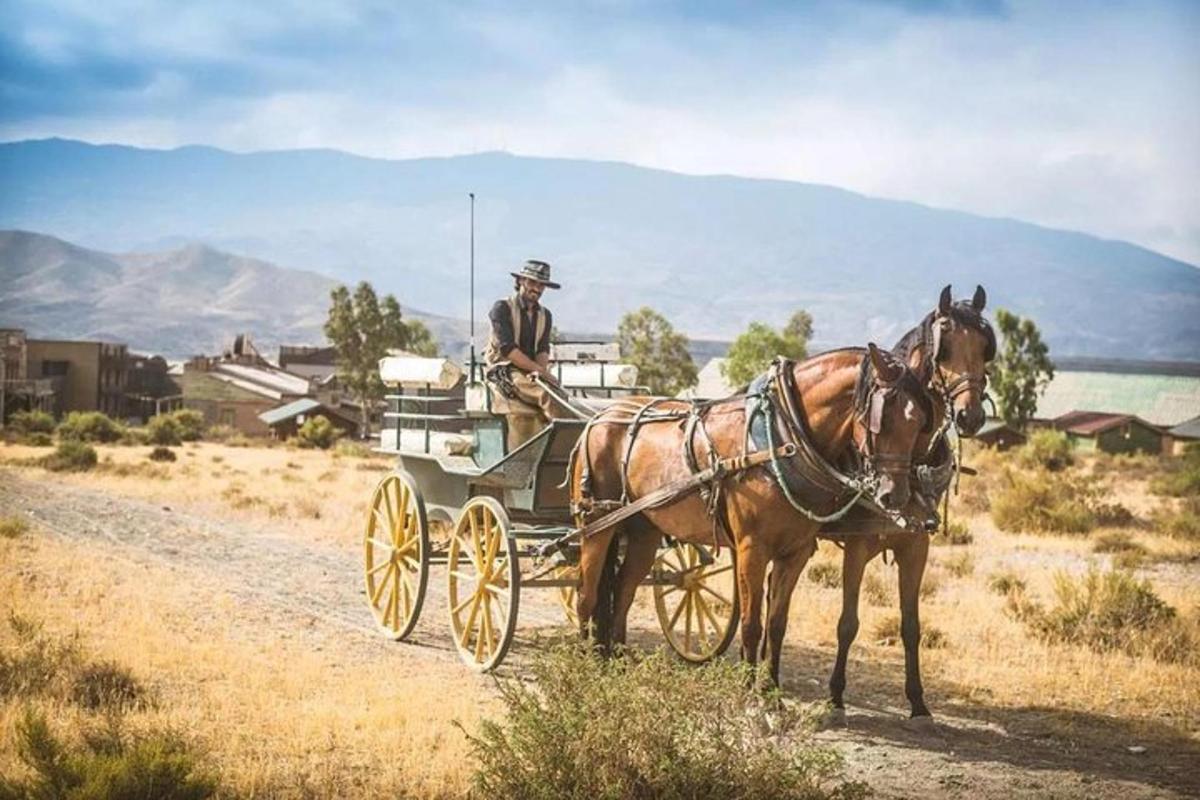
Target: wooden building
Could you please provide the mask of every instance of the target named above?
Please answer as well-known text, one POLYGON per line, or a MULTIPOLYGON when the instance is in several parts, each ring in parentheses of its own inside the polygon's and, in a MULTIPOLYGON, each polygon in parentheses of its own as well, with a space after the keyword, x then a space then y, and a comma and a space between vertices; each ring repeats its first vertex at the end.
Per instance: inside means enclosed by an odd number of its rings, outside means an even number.
POLYGON ((1025 434, 1001 420, 997 419, 989 419, 972 439, 985 445, 1001 451, 1023 445, 1027 438, 1025 434))
POLYGON ((1117 453, 1127 453, 1140 452, 1152 454, 1166 454, 1169 450, 1169 438, 1164 430, 1133 415, 1086 411, 1072 411, 1053 420, 1054 428, 1065 433, 1073 447, 1082 451, 1117 453))
POLYGON ((301 426, 309 419, 316 416, 324 417, 346 436, 352 437, 357 434, 359 427, 358 420, 347 415, 339 408, 326 406, 314 398, 301 398, 260 414, 258 419, 270 428, 273 438, 284 440, 294 437, 301 426))

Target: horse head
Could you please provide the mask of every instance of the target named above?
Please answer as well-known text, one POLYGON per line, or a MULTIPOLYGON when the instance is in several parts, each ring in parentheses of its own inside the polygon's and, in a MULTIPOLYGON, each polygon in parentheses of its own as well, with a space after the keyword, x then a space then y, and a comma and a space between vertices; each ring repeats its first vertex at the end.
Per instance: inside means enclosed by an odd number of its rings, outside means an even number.
POLYGON ((936 419, 931 401, 923 385, 901 360, 871 343, 868 347, 868 357, 864 359, 855 395, 855 408, 852 440, 865 469, 876 480, 874 498, 878 504, 890 510, 899 511, 908 503, 910 492, 909 479, 914 449, 919 436, 930 434, 935 425, 936 419))
POLYGON ((996 339, 993 329, 982 313, 986 303, 986 291, 978 285, 971 300, 952 301, 951 288, 948 284, 941 292, 937 308, 923 321, 922 330, 926 351, 922 354, 928 385, 935 390, 950 407, 952 419, 959 434, 965 437, 973 436, 982 426, 986 418, 983 406, 987 382, 987 366, 996 356, 996 339))

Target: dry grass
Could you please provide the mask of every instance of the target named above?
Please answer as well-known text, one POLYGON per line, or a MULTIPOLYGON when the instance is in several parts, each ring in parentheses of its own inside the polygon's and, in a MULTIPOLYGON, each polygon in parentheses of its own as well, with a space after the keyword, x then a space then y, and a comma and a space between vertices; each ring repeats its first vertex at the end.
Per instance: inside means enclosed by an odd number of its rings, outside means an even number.
MULTIPOLYGON (((454 662, 418 658, 407 648, 347 652, 346 642, 302 640, 270 626, 200 580, 164 566, 131 563, 80 544, 28 534, 0 541, 0 615, 14 607, 62 636, 77 631, 98 660, 118 662, 150 686, 157 703, 130 712, 133 723, 190 730, 198 737, 220 772, 222 783, 236 795, 284 797, 461 794, 468 786, 468 744, 450 722, 459 718, 470 730, 481 716, 498 710, 490 685, 454 662)), ((1006 598, 1019 586, 1030 597, 1052 598, 1056 573, 1084 574, 1091 562, 1105 563, 1113 554, 1092 552, 1098 542, 1133 541, 1146 552, 1138 576, 1149 578, 1157 594, 1187 620, 1200 620, 1200 541, 1147 528, 1132 535, 1099 530, 1090 536, 1005 533, 984 512, 967 514, 958 500, 952 510, 974 536, 970 546, 939 549, 933 556, 921 609, 929 649, 922 656, 928 696, 935 710, 958 703, 1013 709, 1036 707, 1064 715, 1085 713, 1167 725, 1192 737, 1200 736, 1200 668, 1043 640, 1005 612, 1006 598)), ((230 446, 204 442, 173 463, 148 464, 143 449, 100 446, 101 468, 87 474, 52 474, 33 466, 10 467, 32 478, 78 485, 225 518, 254 520, 279 534, 339 545, 353 558, 368 497, 389 462, 324 451, 230 446)), ((864 577, 861 633, 853 651, 850 701, 868 688, 854 678, 870 663, 888 682, 876 681, 880 701, 903 706, 903 671, 897 647, 883 644, 897 614, 896 567, 875 559, 864 577)), ((814 563, 828 563, 821 581, 800 580, 792 607, 789 647, 816 649, 825 672, 831 665, 842 596, 826 588, 840 572, 841 553, 826 544, 814 563)), ((1136 477, 1126 476, 1119 460, 1107 460, 1095 480, 1109 481, 1104 496, 1145 518, 1163 502, 1145 490, 1155 471, 1138 460, 1136 477)), ((986 476, 963 481, 963 496, 986 509, 991 475, 1008 463, 1002 456, 968 457, 986 476)), ((11 732, 23 704, 0 702, 0 775, 15 764, 11 732)), ((45 704, 54 724, 79 727, 83 710, 60 703, 45 704)), ((44 454, 34 447, 0 446, 0 465, 44 454)), ((790 651, 785 660, 785 685, 793 687, 815 675, 801 674, 790 651)), ((634 612, 647 621, 644 591, 634 612)))

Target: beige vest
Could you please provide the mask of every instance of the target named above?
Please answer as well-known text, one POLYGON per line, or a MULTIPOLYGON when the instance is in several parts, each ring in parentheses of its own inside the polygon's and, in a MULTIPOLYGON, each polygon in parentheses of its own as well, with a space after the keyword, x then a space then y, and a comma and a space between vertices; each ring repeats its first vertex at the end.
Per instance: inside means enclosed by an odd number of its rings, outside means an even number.
MULTIPOLYGON (((514 294, 507 299, 511 316, 514 341, 519 349, 525 322, 525 317, 521 310, 518 294, 514 294)), ((488 343, 484 353, 485 362, 489 367, 504 360, 500 353, 499 343, 494 329, 490 333, 488 343)), ((539 304, 537 311, 536 327, 534 339, 535 345, 540 342, 546 331, 547 317, 545 308, 539 304)), ((535 354, 526 354, 531 358, 535 358, 535 354)))

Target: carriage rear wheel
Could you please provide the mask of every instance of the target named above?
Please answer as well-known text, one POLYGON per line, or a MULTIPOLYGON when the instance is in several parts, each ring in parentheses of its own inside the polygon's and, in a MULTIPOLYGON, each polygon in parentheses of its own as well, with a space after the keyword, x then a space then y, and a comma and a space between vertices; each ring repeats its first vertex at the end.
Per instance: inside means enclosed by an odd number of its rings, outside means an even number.
POLYGON ((668 643, 679 656, 690 662, 703 663, 722 654, 731 642, 738 623, 738 601, 734 556, 732 548, 723 548, 717 557, 711 547, 675 542, 660 555, 654 566, 655 583, 653 589, 656 613, 668 643))
POLYGON ((471 499, 460 514, 448 549, 448 591, 451 631, 460 655, 467 664, 481 671, 491 670, 502 661, 513 639, 519 607, 520 567, 516 541, 508 535, 510 524, 504 508, 494 498, 483 496, 471 499))
POLYGON ((413 477, 405 472, 391 472, 380 481, 371 498, 364 535, 365 579, 368 602, 382 631, 392 639, 401 640, 410 634, 418 619, 424 600, 428 579, 430 549, 427 518, 423 499, 413 477))

